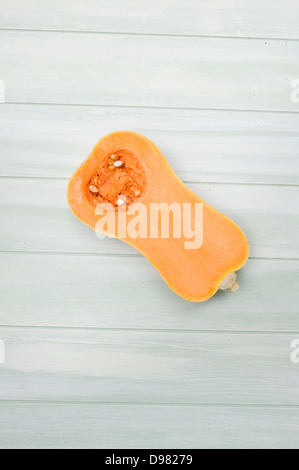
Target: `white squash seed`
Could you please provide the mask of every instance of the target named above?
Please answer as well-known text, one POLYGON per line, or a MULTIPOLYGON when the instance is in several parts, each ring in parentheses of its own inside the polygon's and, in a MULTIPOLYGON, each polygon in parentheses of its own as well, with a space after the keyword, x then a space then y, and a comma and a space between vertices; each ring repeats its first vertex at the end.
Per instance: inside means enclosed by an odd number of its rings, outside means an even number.
POLYGON ((114 166, 118 168, 123 166, 124 162, 120 160, 119 160, 115 162, 114 165, 114 166))

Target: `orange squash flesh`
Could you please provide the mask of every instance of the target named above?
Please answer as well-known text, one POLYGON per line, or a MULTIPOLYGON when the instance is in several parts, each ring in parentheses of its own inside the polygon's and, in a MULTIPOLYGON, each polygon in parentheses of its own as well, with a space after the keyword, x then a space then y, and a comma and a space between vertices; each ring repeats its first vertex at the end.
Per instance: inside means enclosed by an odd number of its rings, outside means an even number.
MULTIPOLYGON (((142 135, 128 131, 118 131, 105 136, 97 143, 89 157, 77 170, 69 183, 68 192, 69 205, 76 216, 87 225, 95 230, 100 217, 96 212, 97 203, 108 202, 117 208, 120 193, 126 196, 128 204, 141 203, 149 210, 151 203, 180 203, 203 203, 203 243, 200 249, 185 249, 185 238, 149 238, 133 238, 128 236, 121 238, 139 251, 152 263, 172 290, 185 299, 196 302, 204 301, 213 296, 230 274, 238 270, 246 263, 249 253, 249 247, 245 235, 235 223, 206 203, 194 193, 178 178, 156 146, 142 135), (114 166, 115 161, 122 160, 122 167, 114 166)), ((116 225, 120 214, 120 207, 116 213, 116 225)), ((129 217, 127 223, 133 218, 129 217)))

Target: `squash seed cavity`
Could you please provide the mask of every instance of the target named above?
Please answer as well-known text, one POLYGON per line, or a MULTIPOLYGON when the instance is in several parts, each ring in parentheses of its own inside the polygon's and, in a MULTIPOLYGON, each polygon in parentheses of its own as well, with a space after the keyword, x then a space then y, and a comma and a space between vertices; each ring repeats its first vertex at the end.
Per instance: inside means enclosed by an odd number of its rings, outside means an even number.
POLYGON ((102 203, 111 203, 115 208, 122 209, 127 209, 129 205, 138 201, 144 195, 146 188, 146 175, 142 164, 135 154, 125 149, 120 149, 104 158, 96 171, 91 177, 87 186, 87 197, 90 202, 95 205, 102 203))

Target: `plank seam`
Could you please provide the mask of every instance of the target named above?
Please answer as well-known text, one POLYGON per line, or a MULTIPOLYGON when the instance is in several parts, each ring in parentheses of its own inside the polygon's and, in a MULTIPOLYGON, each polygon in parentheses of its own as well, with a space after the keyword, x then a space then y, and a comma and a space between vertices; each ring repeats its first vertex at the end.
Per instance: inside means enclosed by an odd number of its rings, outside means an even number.
POLYGON ((76 401, 34 400, 10 400, 0 399, 0 404, 13 404, 36 405, 40 404, 45 405, 80 405, 84 406, 88 405, 109 406, 116 406, 149 407, 184 407, 191 408, 189 407, 206 408, 229 408, 244 409, 248 408, 252 409, 256 408, 261 409, 299 409, 299 405, 268 404, 252 404, 248 403, 242 404, 209 403, 179 403, 159 402, 155 403, 145 402, 121 402, 89 401, 76 401))
POLYGON ((155 37, 183 38, 190 39, 188 38, 201 39, 220 39, 254 41, 265 41, 298 42, 299 38, 285 37, 252 36, 238 36, 224 35, 186 34, 164 33, 159 33, 151 32, 147 33, 139 32, 117 31, 95 31, 81 30, 53 29, 21 28, 9 28, 1 27, 0 31, 9 32, 39 33, 69 34, 94 35, 128 36, 155 37))
POLYGON ((144 109, 162 110, 195 111, 220 112, 231 112, 254 113, 281 114, 299 115, 299 111, 274 110, 264 109, 248 109, 226 108, 213 108, 195 107, 161 106, 140 105, 118 104, 113 104, 99 103, 95 104, 91 103, 67 103, 33 102, 19 102, 8 102, 0 103, 0 107, 6 105, 34 106, 49 106, 72 107, 92 107, 96 108, 101 107, 117 108, 121 108, 144 109))
MULTIPOLYGON (((0 328, 13 329, 52 330, 88 331, 123 332, 161 333, 180 334, 192 333, 197 334, 202 334, 241 335, 249 335, 253 336, 266 335, 299 335, 299 330, 297 331, 259 330, 209 330, 187 329, 163 328, 159 329, 149 328, 121 328, 95 327, 77 326, 79 327, 71 326, 52 326, 44 325, 46 326, 34 325, 33 326, 27 325, 0 325, 0 328)), ((28 342, 32 342, 29 339, 28 342)), ((83 344, 89 344, 88 342, 83 344)))
MULTIPOLYGON (((143 255, 139 253, 110 253, 88 252, 75 252, 53 251, 47 251, 19 250, 21 251, 13 250, 0 250, 0 254, 16 255, 37 255, 54 256, 52 255, 61 256, 80 256, 93 257, 97 256, 100 257, 104 257, 135 258, 144 259, 143 255)), ((287 262, 285 261, 294 262, 299 261, 299 257, 297 258, 292 257, 288 258, 282 257, 257 257, 249 256, 249 260, 266 261, 276 261, 287 262)))
MULTIPOLYGON (((299 183, 273 183, 251 182, 235 182, 237 181, 232 182, 214 181, 202 181, 190 180, 182 179, 183 183, 188 184, 213 185, 220 185, 231 186, 229 185, 236 186, 236 185, 243 186, 261 186, 270 187, 268 186, 275 187, 292 187, 296 188, 299 187, 299 183)), ((6 175, 0 174, 0 179, 12 179, 35 180, 43 180, 64 181, 68 182, 72 175, 70 172, 70 177, 56 176, 52 176, 34 175, 30 176, 26 175, 6 175)), ((185 170, 177 171, 178 174, 185 172, 183 171, 185 170)))
MULTIPOLYGON (((88 252, 77 252, 51 251, 47 251, 19 250, 21 251, 13 250, 0 250, 0 254, 19 255, 41 255, 50 256, 54 255, 59 256, 86 256, 92 257, 96 256, 101 257, 108 257, 131 258, 138 258, 142 259, 145 257, 139 253, 110 253, 88 252)), ((299 261, 299 257, 297 258, 292 257, 288 258, 282 257, 265 257, 249 256, 249 260, 266 261, 276 261, 287 262, 285 261, 294 262, 299 261)))

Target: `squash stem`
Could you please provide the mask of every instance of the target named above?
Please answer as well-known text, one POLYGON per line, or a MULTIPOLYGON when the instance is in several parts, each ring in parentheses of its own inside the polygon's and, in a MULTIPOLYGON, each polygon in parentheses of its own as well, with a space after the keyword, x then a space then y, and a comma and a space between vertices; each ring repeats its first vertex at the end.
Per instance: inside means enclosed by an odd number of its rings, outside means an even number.
POLYGON ((233 273, 231 273, 224 279, 220 285, 219 289, 222 290, 228 290, 232 293, 233 293, 240 288, 240 286, 237 281, 237 275, 234 271, 233 273))
POLYGON ((239 283, 236 281, 228 290, 232 293, 233 293, 239 289, 240 287, 239 283))

